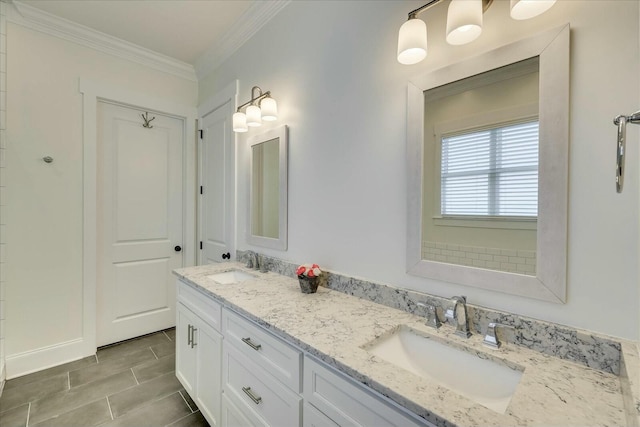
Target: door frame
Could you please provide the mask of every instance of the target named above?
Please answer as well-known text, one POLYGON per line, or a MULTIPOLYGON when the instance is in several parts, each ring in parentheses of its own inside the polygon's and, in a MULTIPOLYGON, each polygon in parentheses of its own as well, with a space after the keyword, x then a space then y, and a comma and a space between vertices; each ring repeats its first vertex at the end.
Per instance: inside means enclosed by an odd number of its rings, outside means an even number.
POLYGON ((97 152, 97 102, 103 101, 137 109, 142 109, 176 118, 183 121, 183 233, 183 266, 195 265, 196 181, 196 128, 197 108, 182 105, 117 86, 80 78, 79 83, 79 91, 83 96, 83 263, 83 300, 82 353, 79 357, 92 355, 96 353, 97 263, 97 167, 98 163, 97 152))
MULTIPOLYGON (((214 111, 223 106, 230 101, 234 111, 236 110, 238 103, 239 80, 236 79, 215 94, 208 98, 197 107, 198 123, 198 129, 201 129, 203 118, 214 111)), ((238 181, 236 172, 237 168, 237 134, 232 131, 232 165, 233 169, 232 173, 233 177, 233 196, 231 222, 232 220, 232 233, 233 247, 231 251, 231 259, 235 261, 235 252, 237 240, 237 223, 235 214, 237 209, 237 191, 238 181)), ((194 245, 203 240, 202 231, 202 198, 197 196, 196 209, 197 215, 195 240, 194 245)), ((197 145, 197 181, 196 185, 201 185, 202 181, 202 171, 200 166, 202 155, 202 146, 199 142, 197 145)), ((202 254, 198 247, 196 248, 195 265, 200 265, 202 254)))

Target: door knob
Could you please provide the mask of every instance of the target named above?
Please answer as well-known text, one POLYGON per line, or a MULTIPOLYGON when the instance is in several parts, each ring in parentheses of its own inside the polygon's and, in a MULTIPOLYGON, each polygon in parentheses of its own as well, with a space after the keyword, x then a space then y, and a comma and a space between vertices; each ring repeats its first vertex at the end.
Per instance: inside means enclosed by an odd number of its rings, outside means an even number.
POLYGON ((181 246, 178 245, 174 247, 174 249, 176 252, 180 252, 182 250, 181 246))

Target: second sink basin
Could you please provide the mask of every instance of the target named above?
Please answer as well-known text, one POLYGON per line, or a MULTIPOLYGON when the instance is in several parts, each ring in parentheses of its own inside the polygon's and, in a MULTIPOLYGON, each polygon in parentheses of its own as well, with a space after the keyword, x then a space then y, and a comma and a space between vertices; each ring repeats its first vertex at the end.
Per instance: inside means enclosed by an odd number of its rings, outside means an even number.
POLYGON ((241 270, 231 270, 229 271, 222 272, 206 276, 206 277, 215 281, 221 284, 229 284, 238 283, 247 280, 256 278, 252 275, 241 270))
POLYGON ((461 349, 456 348, 433 339, 405 326, 401 326, 392 333, 377 339, 363 346, 365 350, 399 367, 432 381, 499 413, 505 413, 522 375, 522 371, 492 360, 485 359, 461 349))

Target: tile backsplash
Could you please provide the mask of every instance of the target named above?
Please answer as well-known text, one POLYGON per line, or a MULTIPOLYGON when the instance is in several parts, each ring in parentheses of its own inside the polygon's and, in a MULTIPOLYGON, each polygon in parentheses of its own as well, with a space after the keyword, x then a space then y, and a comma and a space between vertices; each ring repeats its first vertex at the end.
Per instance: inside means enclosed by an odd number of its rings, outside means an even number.
MULTIPOLYGON (((620 343, 603 336, 561 325, 524 317, 511 313, 503 312, 468 304, 468 314, 471 320, 470 327, 474 333, 483 334, 491 321, 515 327, 513 331, 508 333, 507 341, 545 354, 574 362, 615 375, 620 375, 621 347, 620 343)), ((424 315, 423 310, 417 303, 423 303, 436 306, 441 316, 449 305, 450 299, 395 287, 366 280, 342 275, 328 271, 324 271, 322 285, 331 289, 418 315, 424 315)), ((262 256, 270 271, 290 277, 296 277, 295 272, 298 265, 272 257, 262 256)), ((237 260, 241 262, 246 261, 246 251, 237 251, 237 260)))

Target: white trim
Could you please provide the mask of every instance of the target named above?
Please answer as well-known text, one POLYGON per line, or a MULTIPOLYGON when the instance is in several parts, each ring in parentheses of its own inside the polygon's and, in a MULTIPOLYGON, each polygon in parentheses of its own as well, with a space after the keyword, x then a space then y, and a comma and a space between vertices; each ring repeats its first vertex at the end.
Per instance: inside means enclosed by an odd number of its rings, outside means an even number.
MULTIPOLYGON (((236 110, 238 103, 239 80, 233 80, 232 82, 203 102, 197 107, 198 123, 198 128, 201 129, 203 118, 219 108, 230 102, 232 107, 232 111, 236 110)), ((235 260, 235 249, 237 246, 237 221, 235 221, 235 217, 237 210, 237 198, 234 196, 238 193, 237 164, 237 136, 235 132, 231 132, 233 148, 231 153, 232 157, 231 165, 233 166, 234 188, 233 193, 234 195, 231 216, 233 220, 232 242, 231 255, 231 260, 235 260)), ((193 242, 195 246, 198 241, 204 241, 203 236, 200 235, 202 228, 202 207, 200 202, 201 198, 197 197, 196 207, 197 217, 196 223, 197 229, 195 235, 197 239, 193 242)), ((203 185, 201 165, 201 144, 198 144, 197 149, 198 164, 197 179, 197 186, 203 185)), ((198 265, 202 264, 202 252, 199 248, 195 250, 198 255, 195 257, 198 265)))
POLYGON ((69 41, 127 60, 192 81, 197 81, 195 70, 192 65, 151 50, 54 15, 19 1, 14 0, 9 10, 8 20, 13 23, 53 36, 69 41))
POLYGON ((1 398, 2 394, 6 381, 6 364, 3 356, 2 362, 0 368, 0 396, 1 398))
POLYGON ((290 3, 291 0, 273 0, 271 1, 257 1, 238 19, 234 25, 224 36, 220 42, 207 49, 195 62, 195 71, 198 79, 202 79, 218 67, 286 6, 290 3))
POLYGON ((569 24, 498 48, 490 52, 421 75, 408 85, 407 144, 407 273, 414 275, 558 303, 566 303, 567 255, 569 134, 569 39, 570 31, 569 24), (537 237, 537 277, 423 260, 421 247, 423 234, 422 209, 423 189, 424 91, 442 85, 535 56, 540 56, 539 116, 540 126, 539 203, 537 237))
POLYGON ((268 22, 282 10, 292 0, 256 1, 234 24, 221 40, 206 50, 195 62, 195 66, 190 64, 140 46, 49 13, 18 0, 13 0, 7 18, 10 22, 87 47, 161 71, 193 81, 197 81, 210 73, 227 59, 268 22))
POLYGON ((196 152, 195 125, 197 112, 195 107, 184 106, 126 89, 92 81, 81 78, 79 84, 79 90, 83 95, 83 324, 82 333, 83 339, 82 356, 94 354, 96 349, 96 299, 97 263, 97 133, 97 100, 104 100, 145 109, 172 116, 184 120, 184 185, 183 189, 184 199, 183 211, 184 225, 183 229, 184 267, 195 265, 195 225, 196 217, 195 206, 196 202, 195 187, 196 170, 195 157, 196 152))
POLYGON ((7 380, 52 367, 80 359, 95 353, 95 349, 90 353, 85 353, 86 344, 82 338, 76 339, 8 356, 6 358, 6 372, 7 380))
POLYGON ((201 103, 197 108, 198 116, 200 120, 205 116, 209 114, 229 101, 233 101, 234 111, 237 105, 237 96, 239 89, 239 80, 235 80, 230 83, 224 88, 212 96, 201 103))

